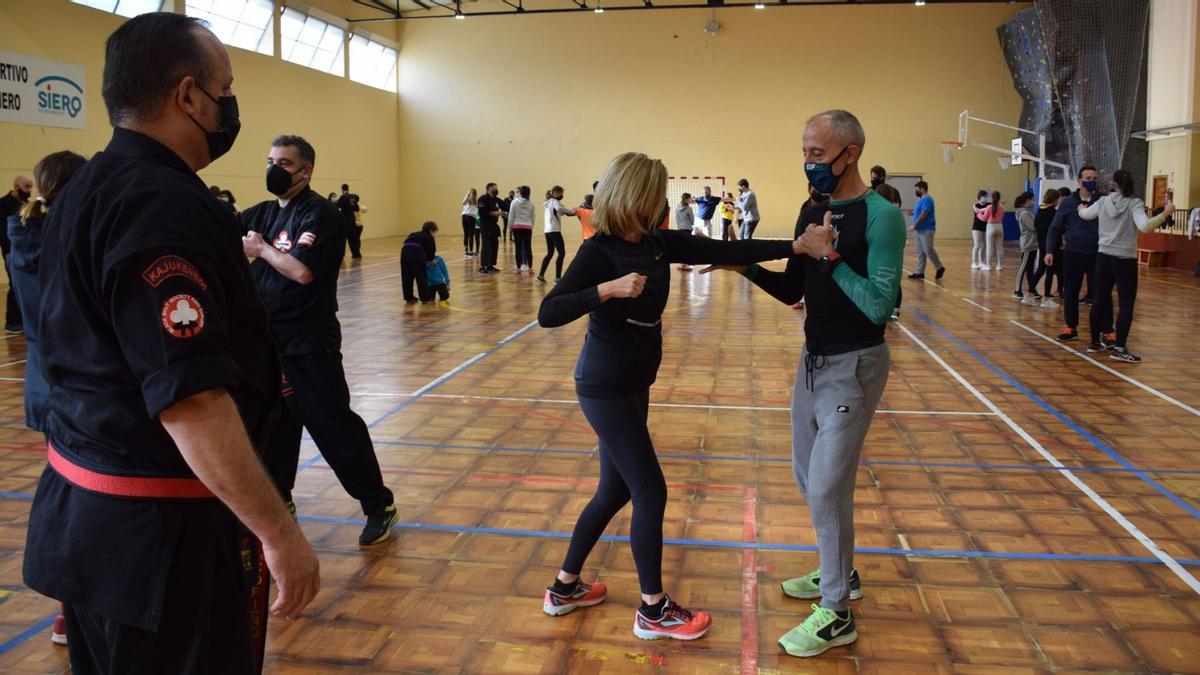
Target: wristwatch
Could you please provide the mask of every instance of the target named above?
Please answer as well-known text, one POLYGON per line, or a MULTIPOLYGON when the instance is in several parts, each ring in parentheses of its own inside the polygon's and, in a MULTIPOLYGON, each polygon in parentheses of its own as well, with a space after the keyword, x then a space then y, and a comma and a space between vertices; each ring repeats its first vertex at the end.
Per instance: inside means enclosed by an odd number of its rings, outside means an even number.
POLYGON ((836 266, 843 261, 836 250, 829 255, 821 257, 818 261, 819 269, 824 273, 831 273, 836 266))

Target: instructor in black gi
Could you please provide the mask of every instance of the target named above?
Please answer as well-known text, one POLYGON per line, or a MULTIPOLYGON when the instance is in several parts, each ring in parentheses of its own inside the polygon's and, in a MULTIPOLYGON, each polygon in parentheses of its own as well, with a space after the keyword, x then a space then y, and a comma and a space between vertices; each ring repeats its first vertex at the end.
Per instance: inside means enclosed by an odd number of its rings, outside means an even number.
POLYGON ((114 133, 108 146, 81 168, 57 198, 46 219, 40 272, 43 294, 40 321, 43 370, 49 383, 48 464, 40 477, 30 515, 23 573, 26 585, 63 603, 72 672, 77 674, 248 673, 260 671, 266 619, 265 611, 267 567, 280 590, 271 611, 290 618, 298 615, 319 591, 318 559, 273 486, 255 451, 267 446, 280 380, 264 312, 237 240, 238 222, 195 174, 230 149, 240 127, 230 58, 218 39, 196 19, 173 13, 150 13, 126 21, 107 40, 102 91, 114 133))
POLYGON ((352 410, 342 362, 340 324, 337 317, 337 283, 345 246, 340 214, 334 205, 310 188, 317 153, 302 136, 282 135, 273 140, 267 159, 266 188, 277 197, 241 212, 242 223, 248 231, 243 240, 244 254, 255 259, 250 267, 267 310, 284 377, 282 391, 289 410, 270 456, 269 468, 290 508, 298 461, 302 426, 307 428, 321 453, 347 492, 361 504, 368 521, 358 541, 362 546, 385 542, 397 517, 392 493, 384 484, 369 432, 363 420, 352 410))

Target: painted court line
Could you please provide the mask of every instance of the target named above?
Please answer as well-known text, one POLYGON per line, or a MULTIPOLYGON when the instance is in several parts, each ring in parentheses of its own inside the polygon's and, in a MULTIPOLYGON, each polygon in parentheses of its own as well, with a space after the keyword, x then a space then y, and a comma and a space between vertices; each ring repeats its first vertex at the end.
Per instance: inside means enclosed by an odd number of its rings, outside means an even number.
MULTIPOLYGON (((742 550, 741 639, 741 675, 757 675, 759 646, 758 635, 758 555, 756 549, 748 548, 742 550)), ((752 543, 757 541, 757 488, 753 486, 746 486, 743 498, 743 542, 752 543)))
POLYGON ((7 641, 0 645, 0 655, 5 654, 50 627, 54 622, 57 616, 57 611, 18 634, 14 636, 7 641))
POLYGON ((1200 416, 1200 410, 1182 402, 1111 367, 1098 361, 1084 353, 1074 349, 1016 320, 1010 322, 1037 337, 1064 350, 1137 387, 1169 403, 1194 415, 1200 416))
MULTIPOLYGON (((425 398, 477 400, 578 405, 578 401, 570 399, 555 399, 489 396, 458 394, 425 394, 425 398)), ((748 411, 790 412, 790 408, 786 407, 720 405, 716 404, 687 404, 650 402, 650 407, 723 410, 748 411)), ((896 410, 880 409, 875 414, 949 416, 995 416, 991 411, 937 411, 915 410, 896 410)), ((352 396, 367 398, 400 398, 416 396, 416 393, 387 392, 353 392, 352 396)))
POLYGON ((966 297, 958 296, 962 300, 967 303, 979 308, 992 314, 993 310, 985 306, 967 298, 966 297))
MULTIPOLYGON (((988 397, 984 395, 911 331, 901 324, 899 328, 911 339, 919 345, 956 380, 969 391, 983 404, 994 412, 1015 432, 1019 435, 1036 451, 1059 470, 1060 474, 1075 485, 1154 556, 1165 565, 1196 593, 1200 595, 1200 582, 1177 561, 1146 535, 1106 500, 1077 476, 1022 427, 999 409, 988 397)), ((918 311, 918 316, 924 316, 918 311)))

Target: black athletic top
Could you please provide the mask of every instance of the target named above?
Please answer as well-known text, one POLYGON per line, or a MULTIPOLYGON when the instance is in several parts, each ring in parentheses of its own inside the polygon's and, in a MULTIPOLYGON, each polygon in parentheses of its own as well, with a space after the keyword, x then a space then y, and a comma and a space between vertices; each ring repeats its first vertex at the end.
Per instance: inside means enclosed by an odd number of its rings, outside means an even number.
POLYGON ((791 255, 784 272, 766 270, 754 265, 747 269, 746 276, 774 297, 789 305, 805 298, 807 312, 804 326, 807 352, 816 355, 834 355, 869 348, 883 343, 886 320, 891 314, 899 288, 906 229, 902 212, 872 189, 862 196, 845 202, 830 201, 804 209, 797 220, 795 232, 798 237, 809 224, 821 224, 826 211, 833 210, 833 226, 837 231, 834 247, 842 260, 828 272, 821 271, 818 261, 806 255, 791 255))
MULTIPOLYGON (((39 263, 42 307, 39 325, 44 374, 51 387, 47 436, 59 453, 94 471, 125 476, 195 477, 157 417, 177 402, 205 391, 224 389, 234 400, 251 441, 263 450, 279 391, 280 375, 264 312, 243 254, 238 222, 176 153, 145 135, 117 127, 108 146, 74 174, 47 214, 39 263)), ((226 507, 216 500, 169 503, 111 497, 79 488, 48 467, 40 480, 30 516, 24 571, 25 584, 44 595, 103 614, 122 623, 154 631, 160 619, 167 580, 197 530, 217 538, 228 536, 238 524, 226 507)))
POLYGON ((975 231, 985 232, 987 223, 979 217, 978 211, 985 208, 988 204, 981 202, 976 202, 974 206, 974 211, 972 226, 972 230, 975 231))
POLYGON ((503 211, 501 207, 501 203, 498 197, 485 193, 478 198, 478 209, 479 221, 481 226, 498 226, 499 220, 499 216, 494 213, 498 211, 503 211))
POLYGON ((274 338, 281 354, 292 355, 335 353, 340 350, 341 334, 337 315, 337 281, 345 247, 340 215, 331 203, 307 187, 281 208, 276 198, 263 202, 241 213, 243 226, 261 234, 265 241, 303 263, 313 274, 313 281, 306 285, 291 280, 262 259, 254 260, 251 266, 260 295, 267 309, 274 338))
POLYGON ((1056 210, 1054 206, 1044 205, 1039 206, 1035 215, 1034 222, 1039 249, 1046 250, 1046 244, 1047 236, 1050 226, 1056 215, 1056 210))
POLYGON ((723 242, 676 231, 656 229, 636 244, 617 237, 599 233, 583 243, 560 281, 541 303, 538 320, 543 327, 560 327, 589 313, 588 330, 575 372, 576 392, 589 396, 618 395, 647 388, 655 381, 662 353, 661 317, 669 295, 672 263, 741 265, 786 257, 792 254, 792 242, 777 240, 751 240, 723 242), (625 276, 633 271, 648 277, 643 292, 638 298, 621 298, 600 302, 598 285, 625 276))
POLYGON ((401 254, 401 262, 432 262, 436 254, 436 245, 434 237, 426 231, 417 231, 409 234, 402 247, 401 254))

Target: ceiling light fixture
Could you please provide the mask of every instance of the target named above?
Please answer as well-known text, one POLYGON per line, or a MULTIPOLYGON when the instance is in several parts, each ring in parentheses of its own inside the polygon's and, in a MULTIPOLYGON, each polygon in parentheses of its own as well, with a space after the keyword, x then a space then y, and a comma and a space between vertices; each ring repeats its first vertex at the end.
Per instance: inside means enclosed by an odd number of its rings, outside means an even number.
POLYGON ((765 9, 765 4, 760 2, 754 5, 755 10, 761 10, 765 9))

